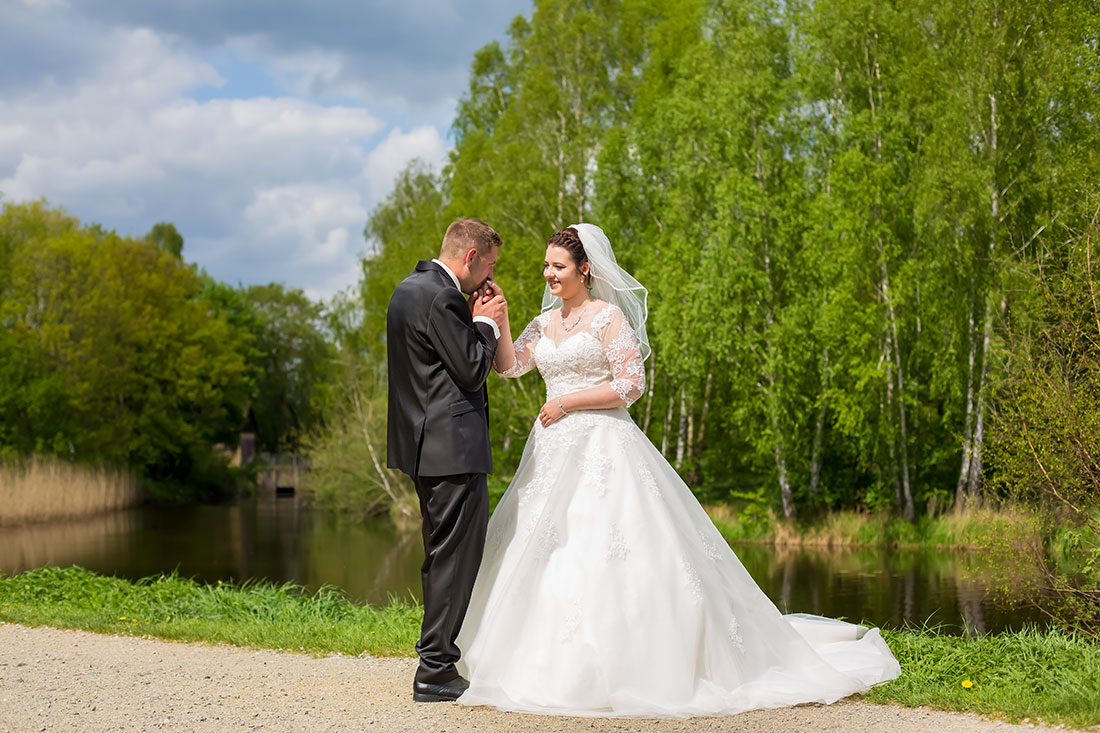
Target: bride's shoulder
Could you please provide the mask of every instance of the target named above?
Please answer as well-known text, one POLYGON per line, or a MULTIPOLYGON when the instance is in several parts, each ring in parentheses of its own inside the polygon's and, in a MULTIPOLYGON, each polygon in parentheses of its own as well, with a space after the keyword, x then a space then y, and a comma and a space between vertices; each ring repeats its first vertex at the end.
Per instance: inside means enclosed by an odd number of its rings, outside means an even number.
POLYGON ((595 314, 592 319, 592 325, 595 329, 599 330, 605 327, 617 317, 622 317, 622 312, 620 308, 614 304, 597 299, 594 302, 599 306, 599 310, 595 314))
POLYGON ((617 314, 621 314, 621 310, 617 305, 598 299, 594 299, 594 302, 597 307, 595 318, 607 318, 617 314))
POLYGON ((604 310, 608 310, 614 312, 622 312, 619 306, 613 303, 604 300, 596 299, 596 303, 600 305, 604 310))

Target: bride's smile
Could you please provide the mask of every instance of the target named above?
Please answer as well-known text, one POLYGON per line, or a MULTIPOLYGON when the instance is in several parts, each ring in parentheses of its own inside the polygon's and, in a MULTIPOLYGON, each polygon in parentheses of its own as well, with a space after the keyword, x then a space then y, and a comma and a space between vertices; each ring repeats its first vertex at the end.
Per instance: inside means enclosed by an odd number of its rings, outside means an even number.
POLYGON ((579 301, 587 298, 587 261, 580 266, 585 269, 579 269, 570 252, 563 247, 550 245, 547 249, 543 275, 551 294, 562 299, 564 303, 568 304, 575 299, 579 301))

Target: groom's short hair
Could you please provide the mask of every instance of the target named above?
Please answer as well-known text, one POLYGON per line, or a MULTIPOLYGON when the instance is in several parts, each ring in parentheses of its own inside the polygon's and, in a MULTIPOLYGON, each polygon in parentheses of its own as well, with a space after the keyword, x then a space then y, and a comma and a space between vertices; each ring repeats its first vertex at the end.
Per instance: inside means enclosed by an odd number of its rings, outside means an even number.
POLYGON ((482 220, 473 217, 459 219, 451 223, 445 233, 439 254, 443 258, 461 259, 470 248, 474 248, 481 253, 501 245, 502 241, 498 233, 482 220))

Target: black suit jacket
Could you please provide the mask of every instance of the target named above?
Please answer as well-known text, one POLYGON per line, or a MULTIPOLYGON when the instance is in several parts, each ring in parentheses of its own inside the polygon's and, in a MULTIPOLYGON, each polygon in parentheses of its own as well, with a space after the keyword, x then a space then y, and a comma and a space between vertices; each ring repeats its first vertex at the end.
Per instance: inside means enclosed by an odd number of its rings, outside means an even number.
POLYGON ((387 315, 387 342, 389 377, 387 465, 411 476, 440 476, 467 473, 492 473, 492 461, 488 427, 488 402, 485 382, 491 370, 497 342, 490 324, 473 322, 467 300, 441 266, 422 259, 411 274, 399 284, 390 300, 387 315))

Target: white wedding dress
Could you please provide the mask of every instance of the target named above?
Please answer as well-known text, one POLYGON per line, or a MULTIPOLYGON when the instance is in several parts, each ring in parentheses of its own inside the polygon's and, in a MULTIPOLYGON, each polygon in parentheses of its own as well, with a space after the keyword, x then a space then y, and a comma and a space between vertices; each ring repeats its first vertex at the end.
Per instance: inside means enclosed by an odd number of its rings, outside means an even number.
MULTIPOLYGON (((829 703, 899 676, 901 669, 877 630, 807 614, 782 615, 755 583, 676 472, 621 408, 570 413, 545 429, 536 419, 515 476, 490 520, 485 553, 458 642, 462 655, 457 667, 471 684, 458 703, 534 713, 586 716, 637 716, 678 717, 732 714, 753 709, 812 702, 829 703)), ((518 376, 536 365, 545 381, 548 398, 606 384, 629 403, 642 394, 645 371, 633 332, 618 308, 597 300, 598 312, 566 334, 557 310, 537 316, 516 342, 516 364, 505 376, 518 376)))

